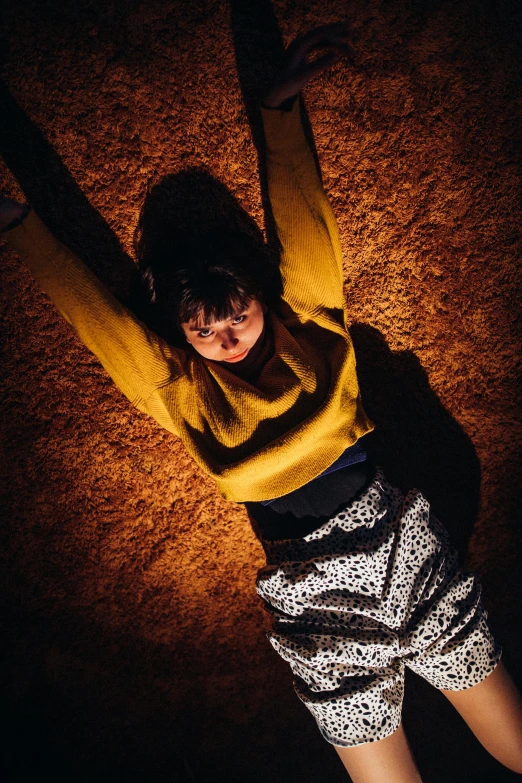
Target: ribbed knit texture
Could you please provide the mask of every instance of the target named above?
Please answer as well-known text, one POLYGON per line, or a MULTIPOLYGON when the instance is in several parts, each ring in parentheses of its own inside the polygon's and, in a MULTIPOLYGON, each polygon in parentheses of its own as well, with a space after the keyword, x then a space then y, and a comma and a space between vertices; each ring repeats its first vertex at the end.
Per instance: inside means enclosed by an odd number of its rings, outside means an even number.
POLYGON ((149 330, 103 286, 84 264, 49 233, 33 211, 20 226, 5 234, 64 317, 73 325, 83 343, 96 355, 120 389, 136 407, 154 417, 161 426, 180 437, 197 463, 215 480, 223 498, 237 502, 266 500, 290 493, 322 473, 351 445, 373 428, 360 403, 352 343, 346 327, 341 255, 337 226, 301 127, 298 101, 291 112, 263 110, 266 137, 269 193, 282 250, 283 301, 279 310, 268 314, 276 350, 253 381, 242 380, 223 364, 204 359, 191 348, 175 349, 149 330))

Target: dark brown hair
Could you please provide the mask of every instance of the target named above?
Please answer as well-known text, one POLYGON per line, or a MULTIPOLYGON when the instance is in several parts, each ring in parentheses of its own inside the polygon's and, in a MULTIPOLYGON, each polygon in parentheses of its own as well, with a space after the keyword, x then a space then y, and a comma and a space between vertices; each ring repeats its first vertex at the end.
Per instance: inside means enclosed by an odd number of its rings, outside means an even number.
POLYGON ((279 267, 279 248, 276 241, 269 249, 258 226, 224 185, 204 169, 188 169, 165 177, 150 187, 143 205, 135 235, 135 245, 139 275, 132 306, 138 316, 155 332, 173 344, 185 344, 180 324, 195 319, 207 322, 228 318, 254 298, 264 301, 269 308, 277 307, 282 289, 279 267))
POLYGON ((156 331, 172 341, 180 332, 180 325, 193 319, 206 324, 216 320, 224 320, 245 307, 253 299, 264 301, 269 307, 273 307, 280 294, 280 279, 278 270, 265 247, 247 234, 235 231, 225 227, 215 227, 196 236, 175 236, 167 246, 149 248, 145 242, 138 242, 137 247, 140 274, 153 327, 156 331))

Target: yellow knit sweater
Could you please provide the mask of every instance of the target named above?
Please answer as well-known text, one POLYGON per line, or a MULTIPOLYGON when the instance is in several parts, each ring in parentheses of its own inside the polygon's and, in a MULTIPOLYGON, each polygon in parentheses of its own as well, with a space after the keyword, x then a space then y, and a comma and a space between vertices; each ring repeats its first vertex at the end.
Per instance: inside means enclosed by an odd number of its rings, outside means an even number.
POLYGON ((45 291, 126 396, 139 409, 151 415, 164 428, 180 437, 195 460, 215 481, 224 499, 241 502, 267 500, 289 493, 315 478, 335 461, 345 449, 373 428, 360 403, 352 342, 347 331, 340 246, 337 225, 303 133, 297 100, 292 111, 263 110, 267 147, 269 195, 282 247, 283 302, 277 313, 268 313, 276 349, 252 382, 237 377, 225 364, 206 360, 188 346, 186 350, 171 347, 142 324, 131 311, 121 305, 79 259, 51 235, 33 211, 22 224, 5 234, 45 291))

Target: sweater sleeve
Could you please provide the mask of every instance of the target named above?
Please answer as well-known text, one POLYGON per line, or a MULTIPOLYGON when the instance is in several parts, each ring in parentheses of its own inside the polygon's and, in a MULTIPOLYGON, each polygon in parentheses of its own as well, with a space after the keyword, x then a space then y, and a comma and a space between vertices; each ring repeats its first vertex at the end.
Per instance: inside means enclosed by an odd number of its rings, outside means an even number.
POLYGON ((114 381, 132 403, 141 408, 151 394, 181 373, 181 362, 177 352, 144 326, 131 311, 120 303, 79 259, 50 233, 32 210, 22 224, 3 234, 28 267, 38 282, 54 303, 61 314, 74 328, 85 345, 95 354, 114 381))
POLYGON ((300 117, 299 101, 295 100, 292 110, 288 112, 275 109, 262 109, 262 113, 267 147, 267 166, 269 197, 273 212, 278 236, 282 246, 281 269, 283 284, 283 297, 295 313, 306 314, 325 308, 344 309, 342 257, 337 224, 329 202, 322 186, 312 153, 304 135, 300 117))

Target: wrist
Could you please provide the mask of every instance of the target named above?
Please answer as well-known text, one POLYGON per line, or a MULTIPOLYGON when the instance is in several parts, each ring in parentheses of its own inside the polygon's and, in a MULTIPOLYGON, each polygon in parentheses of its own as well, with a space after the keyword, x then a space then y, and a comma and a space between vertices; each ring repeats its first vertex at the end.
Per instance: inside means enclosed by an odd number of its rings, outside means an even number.
POLYGON ((290 111, 297 97, 297 94, 282 98, 279 96, 274 96, 269 93, 261 103, 262 107, 267 109, 274 110, 290 111))

